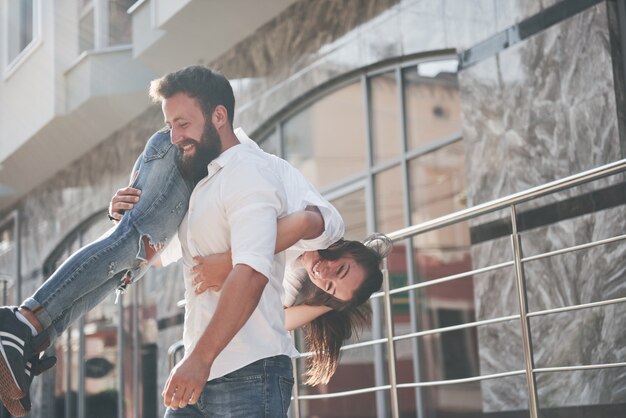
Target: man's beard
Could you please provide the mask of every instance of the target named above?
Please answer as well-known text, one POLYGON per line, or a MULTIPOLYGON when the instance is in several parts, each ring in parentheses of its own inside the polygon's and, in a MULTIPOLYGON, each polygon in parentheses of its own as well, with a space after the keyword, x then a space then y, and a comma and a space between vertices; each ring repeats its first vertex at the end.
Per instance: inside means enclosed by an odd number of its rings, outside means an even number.
POLYGON ((207 165, 221 154, 221 143, 219 135, 213 124, 208 120, 200 141, 188 139, 179 145, 181 152, 177 164, 183 177, 195 184, 208 175, 208 171, 207 165), (194 143, 195 153, 191 156, 186 157, 182 151, 182 147, 190 141, 194 143))

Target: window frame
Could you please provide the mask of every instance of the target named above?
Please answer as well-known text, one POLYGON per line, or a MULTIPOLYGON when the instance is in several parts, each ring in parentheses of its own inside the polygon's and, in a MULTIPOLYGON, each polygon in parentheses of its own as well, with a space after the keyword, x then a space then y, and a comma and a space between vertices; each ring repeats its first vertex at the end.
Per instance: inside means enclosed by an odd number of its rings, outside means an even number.
POLYGON ((27 61, 30 56, 34 53, 43 42, 42 37, 42 4, 41 0, 33 0, 33 20, 32 39, 12 60, 9 56, 9 0, 3 0, 2 5, 2 24, 3 28, 2 36, 4 39, 2 47, 3 51, 3 80, 9 79, 21 65, 27 61))

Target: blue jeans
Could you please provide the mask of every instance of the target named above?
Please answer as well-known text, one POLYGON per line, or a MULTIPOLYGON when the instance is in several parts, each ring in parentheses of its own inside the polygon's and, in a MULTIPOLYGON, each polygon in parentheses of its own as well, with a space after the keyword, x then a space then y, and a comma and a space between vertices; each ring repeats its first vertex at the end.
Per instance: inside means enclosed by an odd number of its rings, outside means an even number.
POLYGON ((246 418, 271 418, 286 417, 290 403, 292 388, 294 383, 291 360, 287 356, 282 355, 259 360, 224 376, 207 382, 197 404, 174 410, 169 408, 165 412, 165 418, 215 418, 219 417, 246 418))
POLYGON ((97 305, 115 290, 141 277, 149 268, 143 238, 147 238, 152 246, 159 251, 163 248, 175 233, 187 210, 193 184, 182 177, 177 166, 179 150, 171 144, 169 131, 159 131, 150 138, 135 165, 133 172, 140 170, 132 186, 142 190, 141 198, 132 210, 125 214, 119 224, 96 241, 84 247, 68 258, 22 306, 31 310, 41 322, 51 342, 74 321, 97 305))

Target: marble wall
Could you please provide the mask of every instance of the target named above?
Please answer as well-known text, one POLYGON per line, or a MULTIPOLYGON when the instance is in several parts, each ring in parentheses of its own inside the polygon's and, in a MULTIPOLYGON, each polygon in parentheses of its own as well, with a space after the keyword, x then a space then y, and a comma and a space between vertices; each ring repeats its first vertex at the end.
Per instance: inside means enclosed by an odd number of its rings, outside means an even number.
MULTIPOLYGON (((601 3, 459 73, 465 134, 468 205, 475 205, 623 158, 619 117, 622 113, 623 96, 616 93, 610 25, 613 11, 606 3, 601 3)), ((626 245, 617 243, 526 264, 525 271, 528 283, 529 309, 535 311, 626 296, 624 281, 626 245)), ((626 312, 626 306, 620 305, 540 317, 530 320, 536 367, 570 366, 620 361, 625 355, 626 333, 617 324, 626 312)), ((626 402, 626 371, 617 368, 586 373, 544 373, 537 377, 540 407, 549 407, 626 402)), ((624 231, 626 208, 622 205, 525 231, 521 235, 524 255, 531 255, 618 235, 624 231)), ((478 335, 482 374, 519 369, 522 353, 520 332, 512 325, 499 327, 497 333, 489 326, 479 328, 478 335)), ((477 320, 515 313, 509 307, 516 305, 514 275, 495 272, 474 280, 477 320), (506 307, 494 300, 506 300, 513 305, 506 307)), ((520 380, 517 385, 495 380, 483 382, 483 405, 485 412, 527 408, 526 400, 517 395, 527 390, 520 380)), ((472 245, 472 257, 474 265, 483 266, 512 258, 508 238, 472 245)), ((544 207, 553 202, 625 181, 621 175, 521 205, 519 211, 544 207)), ((475 221, 473 226, 507 215, 499 213, 475 221)))

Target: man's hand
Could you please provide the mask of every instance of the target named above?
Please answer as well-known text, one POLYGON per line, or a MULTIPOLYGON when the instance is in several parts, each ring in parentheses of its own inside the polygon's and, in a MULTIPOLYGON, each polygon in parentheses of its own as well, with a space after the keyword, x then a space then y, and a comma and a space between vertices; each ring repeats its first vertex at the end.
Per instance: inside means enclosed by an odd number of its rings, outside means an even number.
POLYGON ((126 211, 133 209, 135 204, 139 201, 139 197, 141 193, 141 190, 133 188, 129 186, 118 190, 111 200, 108 210, 110 216, 119 222, 126 211))
POLYGON ((206 361, 201 358, 192 351, 190 355, 183 358, 174 368, 169 376, 162 394, 164 405, 173 409, 182 408, 197 402, 208 379, 212 363, 207 364, 206 361))
POLYGON ((196 294, 200 294, 208 290, 219 291, 222 287, 226 278, 232 269, 232 261, 230 252, 226 252, 207 256, 197 256, 193 258, 197 264, 192 268, 192 272, 195 276, 192 283, 196 288, 195 290, 196 294))

